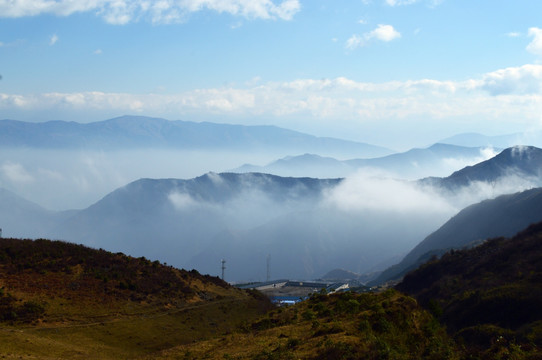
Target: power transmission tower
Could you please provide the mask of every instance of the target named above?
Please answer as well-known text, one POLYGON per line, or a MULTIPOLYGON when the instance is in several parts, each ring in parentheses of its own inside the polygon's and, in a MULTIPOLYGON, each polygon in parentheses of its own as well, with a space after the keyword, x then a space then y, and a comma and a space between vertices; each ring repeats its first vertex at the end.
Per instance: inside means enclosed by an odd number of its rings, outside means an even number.
POLYGON ((225 266, 226 260, 222 259, 221 261, 222 277, 221 276, 222 280, 224 280, 224 273, 226 268, 225 266))
POLYGON ((271 256, 269 253, 267 256, 267 266, 266 281, 270 281, 270 266, 271 256))

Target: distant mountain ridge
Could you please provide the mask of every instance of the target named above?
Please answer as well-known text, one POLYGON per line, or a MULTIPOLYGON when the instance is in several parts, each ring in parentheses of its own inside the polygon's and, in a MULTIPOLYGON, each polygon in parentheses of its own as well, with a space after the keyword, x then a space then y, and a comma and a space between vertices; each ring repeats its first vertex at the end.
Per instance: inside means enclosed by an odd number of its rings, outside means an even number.
POLYGON ((251 126, 224 124, 206 122, 170 121, 164 119, 138 116, 124 116, 113 119, 89 123, 54 121, 35 123, 12 120, 0 120, 0 147, 27 147, 65 149, 78 148, 100 148, 107 149, 130 148, 144 148, 203 149, 227 149, 234 150, 259 149, 286 149, 324 153, 355 153, 365 157, 383 156, 391 153, 391 150, 374 145, 325 137, 318 137, 273 126, 251 126))
POLYGON ((57 212, 48 210, 35 203, 31 202, 4 188, 0 188, 0 226, 3 230, 2 235, 5 237, 15 236, 24 237, 37 237, 48 233, 56 223, 68 218, 75 213, 72 211, 67 211, 57 212))
MULTIPOLYGON (((142 179, 131 183, 109 194, 93 205, 60 224, 50 236, 83 243, 95 247, 102 247, 118 251, 131 249, 138 254, 145 254, 158 258, 164 258, 164 249, 168 249, 167 261, 194 267, 209 272, 217 269, 202 266, 202 262, 209 263, 208 259, 193 262, 194 256, 208 249, 222 249, 230 233, 239 233, 269 222, 282 214, 303 209, 308 210, 321 200, 324 192, 340 183, 341 179, 288 178, 256 173, 244 174, 222 173, 210 173, 189 180, 173 179, 142 179), (159 239, 159 246, 149 239, 159 239)), ((238 254, 251 246, 251 242, 261 242, 266 235, 255 232, 253 237, 247 239, 248 243, 235 250, 238 254)), ((251 261, 255 254, 251 254, 244 261, 251 261)), ((231 243, 224 248, 231 252, 231 243)))
MULTIPOLYGON (((35 236, 62 239, 112 251, 121 251, 136 256, 147 255, 178 266, 195 268, 206 273, 217 274, 221 259, 228 259, 228 279, 237 281, 264 279, 266 257, 271 255, 273 276, 308 279, 320 276, 332 269, 341 268, 360 274, 377 271, 398 261, 397 257, 406 253, 452 216, 456 210, 466 206, 464 202, 458 207, 433 188, 416 188, 417 183, 376 178, 324 179, 283 177, 259 173, 208 173, 192 179, 140 179, 117 189, 86 209, 62 215, 31 206, 22 201, 10 206, 7 200, 0 204, 0 210, 19 219, 20 224, 36 219, 37 224, 46 224, 45 228, 36 229, 35 236), (423 205, 403 208, 403 197, 415 202, 421 198, 423 205), (436 199, 424 199, 434 194, 436 199)), ((512 148, 485 162, 458 172, 466 182, 457 181, 460 196, 464 184, 469 184, 470 179, 481 179, 486 188, 508 175, 532 174, 537 181, 539 148, 525 148, 517 155, 518 148, 512 148), (500 166, 491 166, 491 161, 500 166)), ((8 229, 14 224, 6 214, 0 226, 8 229)), ((478 199, 487 199, 490 194, 503 194, 498 190, 478 195, 478 199)))
POLYGON ((414 269, 426 261, 433 255, 439 255, 451 249, 461 248, 477 241, 496 236, 510 236, 531 224, 542 220, 542 149, 531 146, 515 146, 504 150, 495 157, 472 166, 466 167, 445 178, 426 178, 418 181, 419 185, 441 190, 445 196, 453 196, 472 186, 477 190, 476 184, 484 184, 490 187, 500 186, 504 183, 503 189, 511 188, 515 186, 506 186, 507 181, 529 190, 501 196, 472 205, 464 209, 438 229, 423 240, 405 256, 401 262, 385 270, 372 284, 380 283, 400 278, 408 271, 414 269))
POLYGON ((288 156, 263 166, 247 164, 230 171, 242 173, 247 172, 261 172, 284 176, 307 176, 323 178, 328 177, 346 177, 362 169, 369 171, 380 171, 404 179, 416 179, 430 175, 434 176, 438 174, 447 175, 459 167, 478 162, 485 159, 484 148, 480 147, 467 147, 438 143, 423 149, 416 148, 405 152, 367 159, 338 160, 334 158, 321 156, 307 153, 299 156, 288 156))
POLYGON ((420 180, 420 184, 426 184, 436 186, 450 190, 456 189, 477 182, 481 182, 494 183, 499 180, 508 176, 513 176, 527 180, 533 180, 537 185, 542 186, 542 149, 532 146, 515 146, 504 150, 494 157, 490 159, 472 166, 468 166, 455 172, 449 176, 444 178, 435 178, 433 177, 420 180))
POLYGON ((441 255, 452 249, 460 249, 464 247, 472 246, 488 238, 513 235, 531 224, 542 221, 542 188, 536 188, 519 193, 504 195, 472 205, 464 209, 438 229, 423 240, 406 255, 401 262, 385 270, 373 283, 381 283, 391 280, 399 279, 409 271, 415 269, 435 255, 441 255))
POLYGON ((493 136, 489 136, 477 133, 465 133, 459 134, 440 140, 440 143, 471 147, 491 147, 506 148, 519 145, 527 145, 542 146, 541 137, 541 131, 535 131, 530 133, 516 133, 493 136))
POLYGON ((440 223, 442 216, 422 222, 424 214, 396 213, 384 210, 375 213, 365 210, 348 211, 337 206, 331 200, 333 192, 344 183, 342 179, 291 178, 257 173, 239 174, 227 173, 210 173, 189 180, 169 179, 140 179, 114 191, 98 202, 61 223, 48 236, 52 238, 64 239, 114 251, 121 251, 138 256, 144 254, 178 266, 195 268, 204 273, 217 274, 221 259, 227 259, 227 279, 236 281, 264 279, 265 275, 266 256, 271 255, 271 269, 273 276, 312 279, 340 265, 359 273, 368 271, 407 250, 414 241, 430 231, 440 223), (387 219, 393 213, 396 226, 383 228, 379 224, 387 219), (395 243, 400 228, 401 244, 395 243))

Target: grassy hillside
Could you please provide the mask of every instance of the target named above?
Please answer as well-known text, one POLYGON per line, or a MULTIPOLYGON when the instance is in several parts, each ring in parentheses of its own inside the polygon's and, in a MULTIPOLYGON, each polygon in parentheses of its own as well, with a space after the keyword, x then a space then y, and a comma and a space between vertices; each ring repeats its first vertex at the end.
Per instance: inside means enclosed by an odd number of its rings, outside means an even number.
POLYGON ((160 357, 167 359, 342 359, 460 359, 453 343, 439 324, 429 313, 417 305, 416 301, 393 290, 378 294, 357 294, 349 292, 329 295, 315 294, 309 300, 287 308, 278 308, 239 332, 194 344, 187 344, 161 352, 160 357))
POLYGON ((379 294, 363 294, 345 293, 333 295, 315 294, 310 300, 292 307, 273 309, 268 301, 256 292, 247 292, 233 288, 215 277, 203 276, 196 272, 180 270, 141 258, 135 258, 67 243, 43 240, 0 239, 0 352, 5 358, 74 359, 107 359, 130 358, 163 359, 294 359, 363 359, 367 358, 426 359, 456 358, 454 344, 430 313, 418 306, 415 300, 392 290, 379 294))
POLYGON ((34 240, 0 239, 0 353, 9 358, 38 358, 42 359, 73 358, 96 358, 103 359, 134 358, 152 354, 180 344, 190 343, 230 332, 247 322, 252 321, 270 308, 269 301, 231 287, 217 277, 203 276, 195 271, 184 271, 142 258, 133 258, 120 253, 116 254, 58 241, 34 240))
POLYGON ((378 293, 313 294, 310 299, 291 307, 275 308, 257 292, 246 292, 231 287, 216 277, 204 276, 195 271, 178 270, 164 264, 67 243, 44 240, 0 239, 0 353, 3 358, 32 359, 382 359, 536 359, 542 358, 542 248, 542 222, 509 239, 494 239, 470 250, 455 251, 429 263, 405 277, 398 289, 414 296, 410 297, 393 289, 378 293))
POLYGON ((468 354, 484 359, 507 358, 521 359, 525 358, 542 359, 542 223, 537 223, 511 238, 500 238, 489 240, 479 246, 469 250, 453 251, 444 255, 441 259, 432 261, 406 276, 396 288, 412 295, 424 306, 430 309, 446 326, 459 343, 464 345, 468 354))

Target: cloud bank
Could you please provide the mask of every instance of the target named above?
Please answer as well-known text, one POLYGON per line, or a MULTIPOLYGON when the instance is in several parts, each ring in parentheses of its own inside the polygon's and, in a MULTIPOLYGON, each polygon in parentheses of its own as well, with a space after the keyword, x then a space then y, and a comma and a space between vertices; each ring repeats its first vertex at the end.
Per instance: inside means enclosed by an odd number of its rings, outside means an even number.
POLYGON ((424 116, 436 120, 454 117, 464 117, 509 120, 524 122, 540 121, 542 110, 542 65, 530 64, 519 67, 512 67, 491 72, 477 78, 460 81, 447 81, 427 79, 378 83, 362 82, 342 77, 331 79, 302 79, 286 82, 271 82, 233 87, 198 89, 176 94, 146 94, 110 93, 94 91, 67 93, 16 94, 0 93, 0 110, 7 116, 18 118, 17 114, 54 112, 56 118, 62 118, 62 114, 95 113, 96 119, 103 119, 104 114, 115 115, 129 113, 170 118, 197 118, 231 116, 238 119, 264 117, 268 118, 309 117, 315 122, 340 118, 353 121, 371 121, 401 119, 424 116))
POLYGON ((0 17, 13 18, 50 14, 58 16, 68 16, 75 13, 92 12, 104 19, 107 23, 121 25, 144 19, 153 23, 170 23, 181 22, 191 13, 207 10, 253 19, 272 19, 291 20, 301 7, 299 0, 284 0, 279 2, 270 0, 163 0, 159 1, 137 0, 80 0, 76 1, 70 0, 0 0, 0 17))

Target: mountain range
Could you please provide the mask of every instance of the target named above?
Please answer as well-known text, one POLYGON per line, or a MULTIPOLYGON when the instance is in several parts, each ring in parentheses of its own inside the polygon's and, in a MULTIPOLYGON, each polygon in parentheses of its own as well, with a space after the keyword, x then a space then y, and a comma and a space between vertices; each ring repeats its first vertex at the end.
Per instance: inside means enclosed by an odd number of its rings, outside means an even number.
POLYGON ((237 172, 261 172, 284 176, 307 176, 323 178, 328 177, 346 177, 358 171, 371 172, 379 172, 391 176, 404 179, 417 179, 429 176, 445 176, 462 167, 480 162, 492 156, 494 150, 481 147, 467 147, 437 143, 427 148, 422 149, 416 148, 405 152, 372 158, 343 160, 311 154, 307 154, 296 156, 289 156, 272 162, 264 166, 246 164, 230 171, 237 172))
POLYGON ((428 184, 452 191, 456 190, 457 188, 464 187, 477 182, 482 183, 496 184, 506 178, 508 182, 531 182, 537 185, 541 185, 540 180, 542 173, 542 151, 538 148, 531 146, 515 146, 504 150, 491 159, 459 170, 444 178, 436 178, 432 177, 420 180, 420 184, 428 184))
POLYGON ((493 136, 489 136, 477 133, 465 133, 459 134, 440 140, 439 143, 470 147, 487 147, 506 148, 519 145, 532 145, 540 147, 542 144, 540 141, 541 137, 541 131, 533 131, 528 133, 517 133, 493 136))
POLYGON ((21 147, 59 149, 100 149, 104 150, 146 148, 163 148, 188 150, 218 150, 222 149, 242 151, 263 151, 278 150, 296 153, 303 151, 332 155, 344 155, 368 157, 383 156, 393 152, 389 149, 364 143, 349 141, 326 137, 318 137, 273 126, 249 126, 213 123, 208 122, 170 121, 163 119, 138 116, 124 116, 116 118, 92 123, 83 123, 60 121, 52 121, 35 123, 12 120, 0 120, 0 146, 4 148, 9 147, 21 147))
POLYGON ((511 193, 477 203, 465 208, 417 245, 397 264, 387 269, 372 283, 376 284, 399 278, 406 274, 409 270, 415 269, 434 255, 440 255, 451 249, 458 249, 488 238, 500 236, 511 236, 532 223, 542 220, 542 161, 542 149, 530 146, 518 146, 504 150, 493 158, 475 165, 460 170, 445 178, 428 178, 420 180, 419 183, 442 189, 447 193, 454 194, 471 185, 475 191, 484 191, 484 186, 497 187, 502 187, 504 192, 511 193), (519 188, 533 188, 516 194, 512 189, 519 188))
POLYGON ((435 255, 439 256, 452 249, 460 249, 476 245, 488 238, 513 235, 531 224, 542 220, 542 188, 535 188, 514 194, 504 195, 472 205, 464 209, 427 237, 415 247, 397 264, 385 270, 373 283, 381 283, 400 278, 409 271, 415 269, 435 255))
MULTIPOLYGON (((384 269, 397 262, 397 257, 410 251, 422 240, 465 206, 485 199, 535 186, 541 183, 539 171, 541 150, 533 147, 518 147, 505 150, 494 158, 459 171, 446 178, 431 178, 415 182, 357 177, 342 179, 291 178, 259 173, 210 173, 191 179, 141 179, 119 188, 86 209, 67 212, 52 212, 26 201, 7 191, 0 193, 4 200, 0 205, 5 236, 47 237, 67 240, 98 248, 125 252, 135 256, 148 256, 180 267, 195 268, 205 273, 219 274, 221 260, 226 258, 228 281, 261 280, 266 276, 266 259, 270 256, 272 277, 308 279, 318 277, 332 269, 341 268, 360 274, 384 269), (501 188, 498 184, 508 182, 511 177, 526 180, 501 188), (492 191, 479 192, 481 183, 492 191), (468 189, 476 194, 464 197, 468 189)), ((428 250, 412 256, 416 259, 428 250)), ((449 248, 442 244, 437 249, 449 248)))

